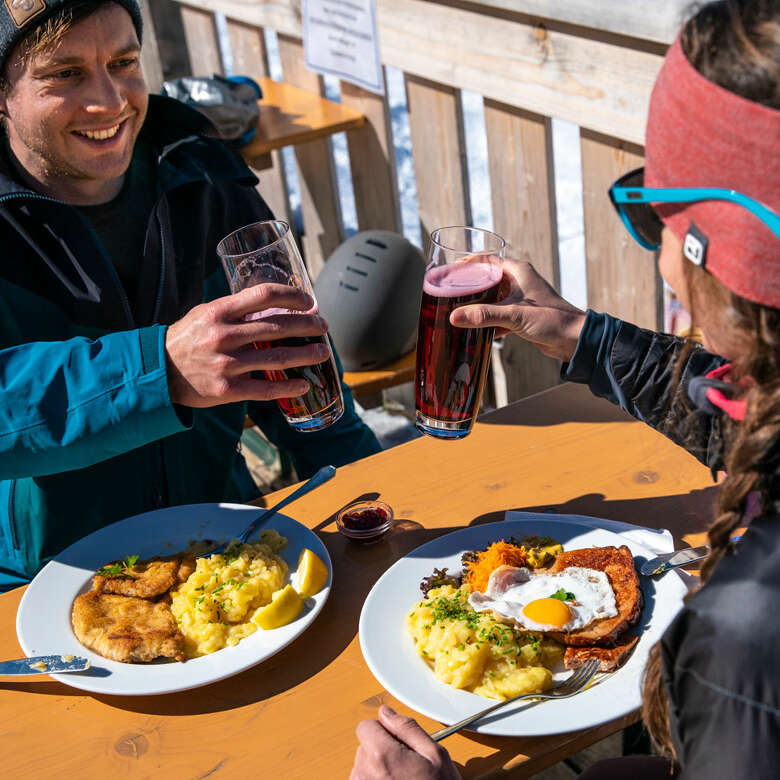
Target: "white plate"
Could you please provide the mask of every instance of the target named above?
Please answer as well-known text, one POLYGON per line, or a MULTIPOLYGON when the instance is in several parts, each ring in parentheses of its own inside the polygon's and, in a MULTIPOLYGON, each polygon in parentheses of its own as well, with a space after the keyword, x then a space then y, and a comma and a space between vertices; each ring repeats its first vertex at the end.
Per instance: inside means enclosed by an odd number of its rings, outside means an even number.
MULTIPOLYGON (((374 676, 393 696, 415 710, 448 726, 489 706, 490 700, 462 690, 457 690, 439 681, 418 654, 404 624, 405 615, 421 597, 420 582, 436 568, 446 567, 451 572, 461 572, 460 556, 466 551, 483 548, 489 543, 505 538, 530 534, 550 536, 561 542, 566 550, 595 546, 628 545, 638 564, 654 556, 649 550, 612 532, 554 518, 546 513, 537 522, 532 519, 485 524, 466 528, 438 538, 412 551, 393 565, 377 582, 366 599, 360 616, 359 635, 363 655, 374 676)), ((522 702, 509 705, 469 728, 484 734, 511 736, 537 736, 567 732, 596 726, 634 711, 641 703, 640 681, 649 651, 679 610, 687 588, 674 571, 658 579, 639 577, 645 601, 639 624, 640 640, 625 666, 598 684, 572 698, 531 704, 522 702)))
POLYGON ((176 692, 208 684, 236 674, 272 656, 291 642, 311 624, 326 602, 332 582, 332 566, 327 550, 316 535, 295 520, 280 514, 267 521, 263 528, 273 528, 289 541, 279 554, 288 564, 291 577, 297 567, 298 557, 303 548, 309 548, 326 563, 329 575, 325 588, 305 602, 303 613, 290 624, 269 631, 258 630, 232 647, 181 663, 126 664, 109 660, 89 650, 78 642, 71 628, 72 604, 77 595, 90 589, 94 571, 109 561, 137 553, 141 558, 173 553, 185 549, 190 541, 202 539, 229 539, 241 532, 263 509, 253 506, 230 504, 196 504, 162 509, 127 518, 97 531, 70 546, 42 569, 27 588, 17 614, 17 636, 26 655, 70 654, 89 657, 92 665, 88 671, 55 675, 61 683, 96 693, 122 695, 146 695, 176 692))

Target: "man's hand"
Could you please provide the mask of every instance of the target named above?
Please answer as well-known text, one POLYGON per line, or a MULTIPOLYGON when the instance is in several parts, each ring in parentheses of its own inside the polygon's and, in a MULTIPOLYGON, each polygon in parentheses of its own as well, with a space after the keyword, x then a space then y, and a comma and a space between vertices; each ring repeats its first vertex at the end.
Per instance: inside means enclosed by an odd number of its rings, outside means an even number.
POLYGON ((573 355, 585 318, 585 313, 560 297, 550 285, 538 274, 530 263, 506 258, 502 261, 503 275, 501 286, 503 298, 494 304, 474 304, 455 309, 450 316, 451 325, 462 327, 496 327, 496 336, 512 332, 533 343, 545 354, 563 361, 569 361, 573 355))
POLYGON ((360 743, 349 780, 386 780, 392 778, 403 780, 460 780, 460 775, 451 760, 446 750, 431 739, 414 720, 398 714, 384 704, 378 711, 378 720, 368 720, 360 722, 356 731, 360 743))
POLYGON ((297 288, 271 283, 258 285, 195 307, 168 328, 166 336, 166 351, 170 396, 174 403, 192 407, 207 407, 244 400, 268 400, 303 395, 309 388, 309 383, 302 379, 273 381, 256 379, 249 374, 259 370, 278 370, 321 363, 329 356, 328 347, 322 343, 296 347, 278 346, 256 349, 255 342, 273 342, 287 338, 321 336, 327 332, 327 325, 322 317, 311 313, 292 314, 288 313, 270 314, 259 319, 245 320, 247 315, 275 309, 309 312, 314 304, 311 297, 297 288))

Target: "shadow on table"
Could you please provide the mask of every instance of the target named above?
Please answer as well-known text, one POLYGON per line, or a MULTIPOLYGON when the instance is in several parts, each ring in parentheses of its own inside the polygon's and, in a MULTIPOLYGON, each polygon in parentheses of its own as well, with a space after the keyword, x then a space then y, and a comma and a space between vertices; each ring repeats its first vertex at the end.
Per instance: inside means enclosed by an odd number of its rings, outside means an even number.
POLYGON ((604 399, 594 396, 585 385, 570 383, 566 383, 522 400, 519 406, 512 404, 480 416, 480 423, 490 425, 505 425, 548 426, 571 422, 601 423, 608 422, 637 422, 634 418, 614 404, 604 399))
POLYGON ((563 503, 529 506, 520 506, 486 513, 475 518, 470 525, 504 521, 505 511, 520 511, 541 513, 574 514, 603 518, 656 528, 668 528, 674 536, 676 548, 686 546, 682 538, 684 535, 704 532, 714 517, 717 485, 680 494, 644 498, 608 500, 600 493, 584 494, 563 503))

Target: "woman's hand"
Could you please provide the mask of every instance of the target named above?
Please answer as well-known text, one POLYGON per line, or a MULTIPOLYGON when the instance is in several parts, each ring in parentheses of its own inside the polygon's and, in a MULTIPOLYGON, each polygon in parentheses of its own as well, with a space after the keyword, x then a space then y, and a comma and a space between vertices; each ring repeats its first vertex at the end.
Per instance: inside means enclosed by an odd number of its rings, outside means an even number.
POLYGON ((378 720, 361 721, 356 731, 360 743, 349 780, 380 780, 394 778, 401 780, 460 780, 460 775, 453 764, 446 750, 431 739, 414 720, 400 715, 384 704, 378 711, 378 720))
POLYGON ((496 304, 476 304, 464 306, 454 310, 450 316, 451 324, 458 327, 496 327, 496 336, 512 332, 533 343, 545 354, 563 361, 569 361, 573 355, 585 318, 585 313, 560 297, 550 285, 538 274, 530 263, 507 258, 502 260, 503 276, 501 286, 502 298, 496 304))

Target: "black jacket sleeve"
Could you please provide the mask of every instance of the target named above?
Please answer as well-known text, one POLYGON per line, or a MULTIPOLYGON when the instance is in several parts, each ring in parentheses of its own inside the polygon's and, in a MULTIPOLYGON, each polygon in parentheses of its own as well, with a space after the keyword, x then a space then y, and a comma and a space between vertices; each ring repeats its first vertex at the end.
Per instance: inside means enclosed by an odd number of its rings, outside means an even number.
POLYGON ((701 376, 726 362, 723 358, 710 353, 698 345, 687 355, 679 375, 679 381, 675 381, 675 368, 685 343, 684 339, 640 328, 607 315, 588 310, 585 324, 571 362, 562 364, 561 379, 587 384, 593 393, 618 405, 634 417, 645 422, 685 449, 714 471, 722 469, 723 435, 721 416, 714 417, 693 408, 687 397, 687 384, 693 376, 701 376))

